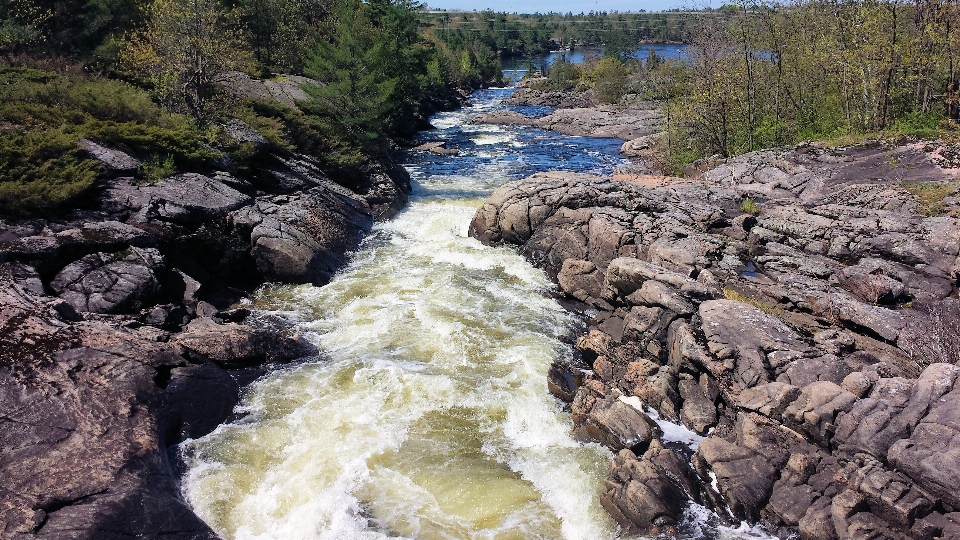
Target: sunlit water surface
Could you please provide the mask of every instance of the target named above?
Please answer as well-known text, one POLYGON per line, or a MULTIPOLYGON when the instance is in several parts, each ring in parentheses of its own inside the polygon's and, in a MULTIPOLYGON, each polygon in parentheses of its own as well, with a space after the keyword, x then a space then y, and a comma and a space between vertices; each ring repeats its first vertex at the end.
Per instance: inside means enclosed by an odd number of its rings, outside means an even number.
MULTIPOLYGON (((486 247, 466 235, 470 220, 486 196, 502 183, 551 168, 608 174, 617 163, 618 140, 568 138, 533 128, 469 125, 472 115, 498 109, 510 90, 494 89, 475 93, 474 106, 433 118, 437 130, 423 135, 460 149, 461 156, 411 155, 407 166, 416 184, 410 207, 392 221, 379 225, 346 269, 325 287, 277 286, 264 289, 255 301, 261 315, 280 316, 298 325, 321 350, 320 358, 272 373, 248 388, 240 410, 247 416, 181 448, 187 467, 183 492, 196 513, 228 539, 367 539, 602 540, 616 537, 616 527, 598 503, 611 453, 599 446, 573 440, 569 415, 546 390, 546 372, 552 361, 572 355, 566 340, 577 322, 544 292, 553 287, 546 276, 510 249, 486 247)), ((513 108, 534 115, 548 112, 537 108, 513 108)))

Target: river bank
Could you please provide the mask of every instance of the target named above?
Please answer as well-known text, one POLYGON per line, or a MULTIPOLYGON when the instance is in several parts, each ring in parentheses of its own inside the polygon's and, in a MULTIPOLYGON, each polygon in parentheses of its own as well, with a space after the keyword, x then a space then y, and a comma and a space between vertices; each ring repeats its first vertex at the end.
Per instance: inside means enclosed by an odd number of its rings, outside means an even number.
MULTIPOLYGON (((283 322, 250 319, 249 295, 265 282, 327 284, 377 222, 391 218, 405 206, 411 189, 409 174, 388 156, 370 159, 365 166, 331 181, 314 159, 278 147, 240 119, 221 126, 235 144, 247 146, 250 167, 239 171, 227 160, 211 174, 185 173, 149 183, 142 178, 143 163, 120 150, 84 140, 80 147, 103 167, 97 185, 79 206, 46 218, 0 220, 0 410, 0 476, 4 477, 0 525, 1 538, 122 538, 216 538, 215 534, 185 505, 180 494, 179 461, 168 450, 184 440, 203 436, 230 418, 245 386, 276 366, 318 355, 317 349, 283 322)), ((254 96, 295 106, 298 87, 292 82, 275 92, 254 96)), ((232 82, 239 94, 257 93, 256 80, 232 82)))
POLYGON ((960 533, 960 507, 954 490, 960 465, 949 443, 957 437, 960 302, 956 298, 960 274, 957 170, 939 157, 943 149, 935 144, 896 145, 883 143, 838 149, 810 146, 758 152, 731 159, 693 179, 659 177, 655 184, 623 177, 544 173, 500 187, 476 214, 470 234, 489 245, 511 245, 557 280, 562 290, 592 315, 589 329, 577 344, 583 361, 555 365, 550 372, 550 391, 570 404, 576 435, 619 452, 610 464, 603 504, 628 533, 673 535, 690 503, 713 509, 721 521, 763 523, 775 534, 813 539, 854 538, 956 538, 960 533), (657 422, 663 419, 679 422, 699 435, 694 444, 677 445, 657 422), (917 194, 917 185, 946 188, 934 216, 917 194))

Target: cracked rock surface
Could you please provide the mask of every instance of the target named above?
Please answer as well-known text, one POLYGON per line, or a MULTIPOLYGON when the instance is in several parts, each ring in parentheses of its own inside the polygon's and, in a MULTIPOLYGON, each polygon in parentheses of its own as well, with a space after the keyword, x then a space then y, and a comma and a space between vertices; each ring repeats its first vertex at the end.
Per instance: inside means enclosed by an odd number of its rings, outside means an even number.
POLYGON ((960 463, 960 301, 956 298, 960 274, 960 219, 952 215, 924 216, 919 202, 902 184, 953 179, 923 148, 874 145, 835 150, 811 146, 757 152, 725 161, 695 180, 663 177, 652 183, 628 174, 605 177, 553 171, 508 183, 496 190, 476 213, 469 234, 490 245, 511 245, 557 280, 561 291, 591 315, 588 333, 576 342, 582 362, 552 366, 549 387, 556 396, 570 404, 576 435, 616 450, 602 498, 603 505, 628 533, 673 535, 690 502, 713 508, 721 522, 758 521, 774 534, 814 540, 960 538, 960 463), (706 437, 687 448, 637 420, 649 412, 706 437), (760 201, 757 215, 741 212, 741 200, 760 201), (624 402, 642 405, 643 410, 613 406, 624 402))

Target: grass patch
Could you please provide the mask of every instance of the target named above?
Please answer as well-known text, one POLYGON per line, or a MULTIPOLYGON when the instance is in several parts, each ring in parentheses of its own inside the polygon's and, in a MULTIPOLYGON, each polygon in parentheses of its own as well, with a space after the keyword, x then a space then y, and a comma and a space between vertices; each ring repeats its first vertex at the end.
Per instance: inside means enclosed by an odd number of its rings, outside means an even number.
POLYGON ((0 211, 13 215, 25 215, 37 211, 49 210, 67 202, 73 201, 93 185, 100 171, 99 162, 83 158, 76 144, 77 138, 58 129, 48 131, 7 134, 0 136, 0 211))
POLYGON ((927 217, 933 217, 943 215, 945 204, 944 199, 960 189, 960 182, 923 182, 925 183, 906 184, 908 183, 901 184, 901 187, 918 198, 921 205, 921 213, 927 217))
POLYGON ((740 206, 741 212, 749 214, 756 215, 760 213, 761 209, 760 204, 756 202, 753 198, 748 197, 741 201, 740 206))
POLYGON ((782 309, 777 306, 765 303, 743 294, 730 287, 723 288, 723 294, 726 299, 748 304, 768 314, 779 318, 784 312, 782 309))

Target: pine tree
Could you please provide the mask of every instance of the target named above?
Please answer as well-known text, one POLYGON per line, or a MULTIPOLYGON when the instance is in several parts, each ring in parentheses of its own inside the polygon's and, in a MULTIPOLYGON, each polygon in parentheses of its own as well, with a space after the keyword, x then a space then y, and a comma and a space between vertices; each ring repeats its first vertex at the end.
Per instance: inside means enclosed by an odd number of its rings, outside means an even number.
POLYGON ((343 0, 333 7, 329 38, 321 43, 307 56, 304 72, 321 82, 321 86, 305 85, 304 89, 311 95, 312 101, 307 107, 316 115, 329 121, 339 131, 338 135, 353 143, 369 148, 375 146, 381 134, 386 128, 394 106, 393 94, 398 82, 398 77, 392 76, 388 64, 390 58, 382 31, 373 24, 367 6, 356 0, 343 0))

